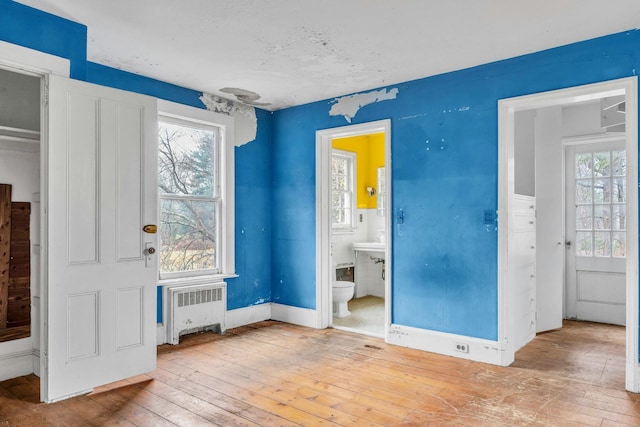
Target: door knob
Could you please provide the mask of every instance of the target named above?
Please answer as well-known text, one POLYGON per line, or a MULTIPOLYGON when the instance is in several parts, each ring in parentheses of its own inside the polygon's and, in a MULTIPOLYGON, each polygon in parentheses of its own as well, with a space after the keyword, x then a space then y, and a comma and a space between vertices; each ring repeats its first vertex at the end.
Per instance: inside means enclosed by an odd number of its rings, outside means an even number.
POLYGON ((569 247, 571 246, 571 241, 566 241, 566 246, 569 247))
POLYGON ((154 247, 148 247, 146 250, 148 255, 153 255, 155 252, 156 251, 154 247))

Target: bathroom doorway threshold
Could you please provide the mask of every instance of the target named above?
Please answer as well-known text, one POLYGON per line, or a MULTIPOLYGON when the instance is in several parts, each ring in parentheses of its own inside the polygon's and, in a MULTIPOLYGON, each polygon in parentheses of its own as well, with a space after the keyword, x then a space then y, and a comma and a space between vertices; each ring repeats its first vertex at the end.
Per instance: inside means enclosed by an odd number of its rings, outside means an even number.
POLYGON ((332 326, 336 329, 348 331, 375 337, 384 338, 384 317, 385 303, 383 298, 372 296, 366 296, 359 298, 355 298, 349 301, 348 305, 351 315, 341 318, 334 317, 332 326))

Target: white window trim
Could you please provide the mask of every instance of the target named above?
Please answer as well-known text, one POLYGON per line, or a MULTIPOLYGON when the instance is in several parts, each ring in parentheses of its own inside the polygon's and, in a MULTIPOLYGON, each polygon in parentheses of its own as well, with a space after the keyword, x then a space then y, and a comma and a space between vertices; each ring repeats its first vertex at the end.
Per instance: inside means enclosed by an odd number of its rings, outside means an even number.
MULTIPOLYGON (((351 200, 351 220, 349 225, 337 225, 332 223, 332 234, 351 234, 355 232, 355 224, 357 200, 357 187, 356 176, 357 160, 356 153, 348 151, 332 148, 331 151, 331 157, 334 154, 350 158, 351 162, 351 168, 349 172, 349 177, 351 185, 351 191, 352 195, 351 200)), ((331 205, 331 212, 333 211, 333 207, 331 205)), ((332 176, 332 171, 329 172, 332 176)))
POLYGON ((220 272, 212 275, 210 271, 198 271, 160 274, 160 283, 190 278, 196 280, 203 277, 212 278, 222 278, 237 277, 235 273, 235 242, 234 197, 235 193, 234 188, 234 118, 230 116, 163 100, 158 100, 158 112, 160 121, 164 118, 196 124, 219 127, 220 131, 220 143, 218 148, 219 162, 219 194, 222 200, 220 208, 221 217, 220 224, 222 230, 220 234, 221 242, 218 243, 220 250, 219 259, 220 272))

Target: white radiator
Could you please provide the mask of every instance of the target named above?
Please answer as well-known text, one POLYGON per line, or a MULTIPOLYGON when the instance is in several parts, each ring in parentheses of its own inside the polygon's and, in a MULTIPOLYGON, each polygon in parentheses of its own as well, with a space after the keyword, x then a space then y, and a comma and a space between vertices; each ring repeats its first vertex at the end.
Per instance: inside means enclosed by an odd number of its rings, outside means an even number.
POLYGON ((225 330, 226 296, 226 283, 222 282, 214 283, 168 287, 166 295, 168 299, 167 326, 167 342, 174 345, 179 343, 179 336, 186 334, 206 330, 219 330, 222 334, 225 330))

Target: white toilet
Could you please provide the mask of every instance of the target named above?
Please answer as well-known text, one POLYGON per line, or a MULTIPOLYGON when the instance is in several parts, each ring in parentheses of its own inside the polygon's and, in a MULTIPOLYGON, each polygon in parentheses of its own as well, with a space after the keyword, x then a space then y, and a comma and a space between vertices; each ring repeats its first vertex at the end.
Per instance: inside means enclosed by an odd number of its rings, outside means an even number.
POLYGON ((342 318, 350 315, 351 314, 348 310, 348 301, 353 297, 354 293, 355 283, 348 281, 334 281, 332 285, 333 314, 335 317, 342 318))

